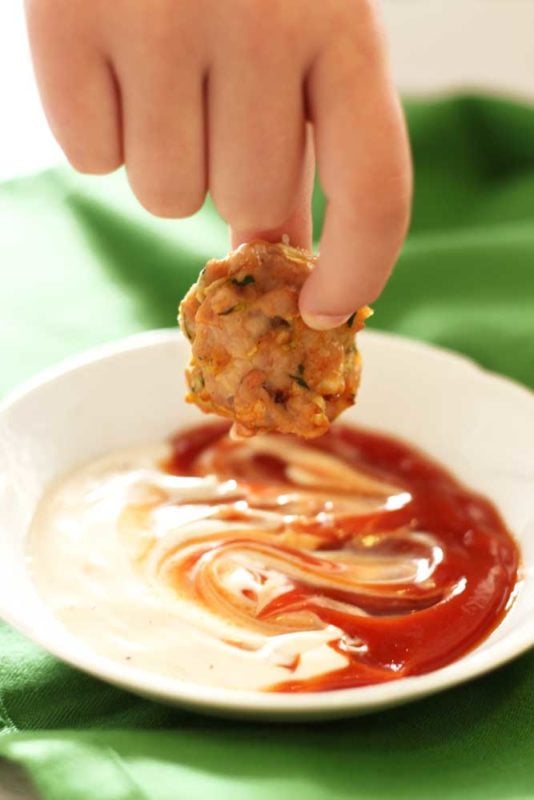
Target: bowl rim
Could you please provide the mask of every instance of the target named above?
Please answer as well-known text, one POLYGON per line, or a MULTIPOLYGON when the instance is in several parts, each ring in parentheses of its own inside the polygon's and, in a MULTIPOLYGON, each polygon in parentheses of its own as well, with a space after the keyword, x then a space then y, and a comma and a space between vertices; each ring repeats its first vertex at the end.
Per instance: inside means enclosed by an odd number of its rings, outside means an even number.
MULTIPOLYGON (((511 660, 534 646, 534 625, 527 618, 503 638, 482 651, 472 651, 463 658, 435 671, 382 684, 324 692, 274 693, 209 686, 158 674, 99 655, 65 629, 60 637, 52 637, 33 627, 19 610, 7 607, 0 609, 0 616, 10 625, 32 641, 63 661, 92 675, 128 690, 173 704, 221 715, 278 719, 347 716, 374 710, 420 698, 482 675, 511 660)), ((8 393, 0 403, 0 418, 27 396, 45 385, 95 362, 119 357, 131 351, 155 348, 186 340, 178 330, 164 328, 130 335, 86 350, 43 370, 8 393)), ((534 392, 515 381, 487 370, 468 357, 442 347, 388 332, 367 330, 362 338, 378 340, 428 353, 469 368, 473 377, 499 385, 515 393, 517 399, 531 404, 534 411, 534 392)), ((43 601, 46 612, 54 621, 58 621, 43 601)))

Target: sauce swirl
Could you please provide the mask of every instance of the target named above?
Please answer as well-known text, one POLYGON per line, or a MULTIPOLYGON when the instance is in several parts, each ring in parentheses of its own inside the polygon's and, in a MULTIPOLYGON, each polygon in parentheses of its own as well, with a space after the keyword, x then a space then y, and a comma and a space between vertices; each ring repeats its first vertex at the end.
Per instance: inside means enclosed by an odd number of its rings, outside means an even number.
MULTIPOLYGON (((198 500, 198 514, 189 498, 196 526, 201 520, 218 521, 216 529, 189 537, 185 534, 159 551, 155 562, 149 544, 143 558, 151 558, 159 579, 177 594, 231 624, 237 635, 224 640, 231 648, 258 649, 289 635, 324 630, 326 643, 339 657, 340 666, 304 679, 295 677, 302 657, 298 652, 286 660, 287 678, 265 688, 277 692, 322 691, 373 684, 436 670, 460 657, 482 641, 502 619, 513 598, 519 563, 518 548, 491 501, 463 486, 443 468, 414 448, 392 438, 338 424, 322 438, 306 443, 278 436, 259 436, 245 442, 230 440, 227 423, 209 423, 181 432, 172 440, 172 453, 163 466, 167 474, 193 478, 215 476, 217 490, 198 500)), ((157 493, 155 497, 126 509, 125 514, 150 514, 169 498, 157 493)))

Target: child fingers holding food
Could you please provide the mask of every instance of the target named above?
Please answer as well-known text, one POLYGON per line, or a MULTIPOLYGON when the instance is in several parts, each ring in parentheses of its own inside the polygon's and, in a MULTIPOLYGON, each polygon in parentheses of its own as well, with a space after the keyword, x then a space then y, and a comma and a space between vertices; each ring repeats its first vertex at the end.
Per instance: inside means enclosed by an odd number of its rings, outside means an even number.
POLYGON ((132 188, 142 205, 162 217, 185 217, 199 209, 208 190, 218 209, 231 228, 233 245, 257 238, 278 241, 286 234, 293 246, 311 247, 310 200, 315 159, 328 204, 318 262, 300 290, 300 310, 307 325, 321 329, 334 328, 379 294, 396 259, 408 225, 411 185, 411 168, 404 121, 390 75, 384 37, 375 3, 370 0, 90 0, 26 0, 29 33, 37 78, 49 123, 72 165, 82 173, 108 173, 124 163, 132 188))

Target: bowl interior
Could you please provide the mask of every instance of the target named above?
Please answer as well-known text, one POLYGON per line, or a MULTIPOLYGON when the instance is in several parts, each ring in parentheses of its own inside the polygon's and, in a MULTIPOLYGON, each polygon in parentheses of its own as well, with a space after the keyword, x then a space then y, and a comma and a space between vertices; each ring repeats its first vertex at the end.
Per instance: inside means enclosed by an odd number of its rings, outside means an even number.
POLYGON ((188 357, 189 344, 176 332, 164 331, 140 335, 93 351, 39 377, 7 399, 0 410, 0 612, 7 621, 60 657, 118 684, 171 701, 236 713, 328 716, 390 704, 452 684, 486 670, 534 644, 534 395, 512 383, 483 371, 465 359, 438 349, 390 335, 368 332, 360 336, 364 362, 364 378, 357 406, 345 414, 343 420, 392 434, 415 444, 445 465, 464 483, 492 498, 522 548, 523 578, 515 603, 502 624, 478 648, 450 666, 436 672, 382 686, 295 697, 232 692, 169 681, 96 656, 64 630, 40 600, 28 574, 25 552, 26 532, 40 495, 50 482, 76 466, 115 449, 164 439, 172 432, 201 418, 200 411, 182 401, 185 391, 183 369, 188 357))

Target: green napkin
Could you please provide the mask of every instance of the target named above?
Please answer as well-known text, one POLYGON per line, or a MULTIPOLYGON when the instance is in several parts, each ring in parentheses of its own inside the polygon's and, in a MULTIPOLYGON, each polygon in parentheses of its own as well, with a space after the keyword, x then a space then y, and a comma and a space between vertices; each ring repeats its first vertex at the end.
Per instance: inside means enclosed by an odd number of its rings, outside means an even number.
MULTIPOLYGON (((205 800, 249 800, 388 800, 393 799, 526 800, 534 797, 534 656, 531 652, 495 673, 458 688, 398 709, 343 722, 275 725, 221 721, 161 706, 118 690, 63 665, 4 625, 0 630, 0 754, 23 765, 45 800, 205 800)), ((468 97, 406 104, 417 171, 413 227, 395 274, 379 302, 370 325, 425 339, 462 351, 484 365, 534 387, 534 109, 499 100, 468 97)), ((7 184, 0 188, 0 391, 47 365, 82 348, 139 330, 174 325, 177 302, 206 258, 227 250, 227 231, 209 203, 196 218, 178 223, 152 219, 135 205, 121 176, 91 179, 60 170, 7 184)), ((323 203, 319 191, 313 202, 318 227, 323 203)))

